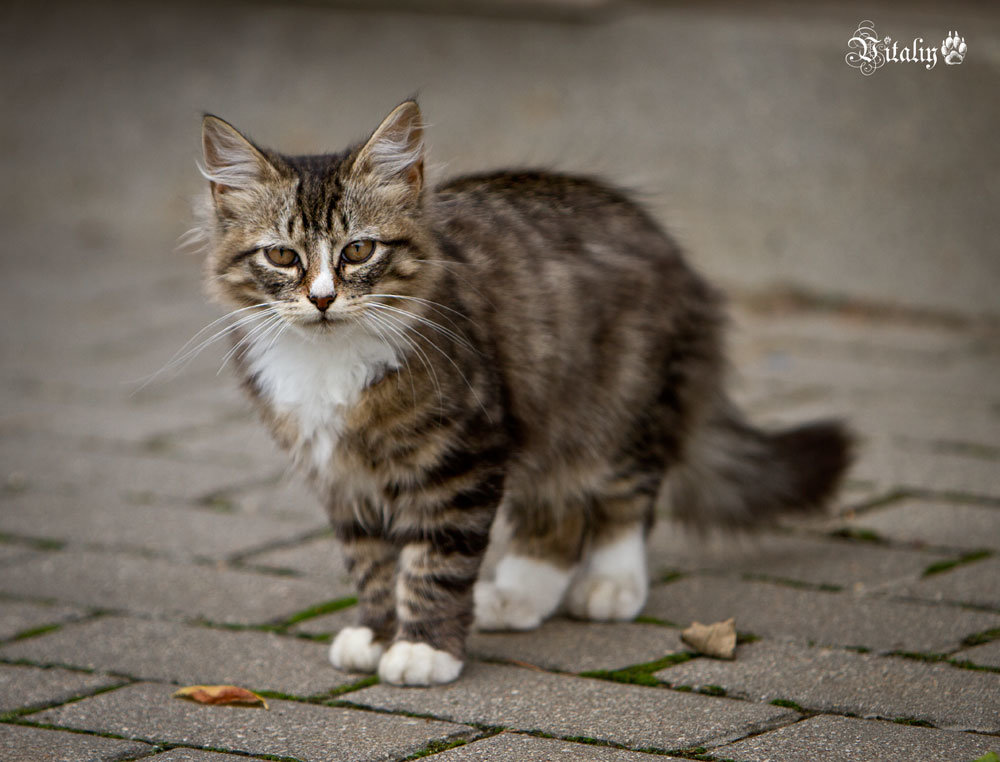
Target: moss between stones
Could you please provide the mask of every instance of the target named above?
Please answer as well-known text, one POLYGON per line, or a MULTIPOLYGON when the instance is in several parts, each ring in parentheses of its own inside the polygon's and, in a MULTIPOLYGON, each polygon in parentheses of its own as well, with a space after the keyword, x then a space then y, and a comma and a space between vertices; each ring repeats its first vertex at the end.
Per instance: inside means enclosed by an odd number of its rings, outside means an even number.
POLYGON ((804 711, 803 707, 796 702, 791 700, 778 698, 771 701, 770 704, 775 706, 792 709, 800 712, 804 711))
POLYGON ((680 652, 671 654, 652 662, 632 666, 617 670, 597 670, 580 673, 580 676, 606 680, 623 683, 642 685, 652 687, 661 685, 661 681, 652 674, 662 669, 691 660, 693 654, 689 652, 680 652))
POLYGON ((981 757, 971 762, 1000 762, 1000 756, 995 752, 988 752, 981 757))
POLYGON ((900 717, 892 719, 894 723, 920 727, 926 727, 931 728, 935 727, 933 724, 926 720, 915 718, 900 717))
POLYGON ((830 536, 855 541, 877 544, 885 544, 885 540, 875 532, 869 529, 857 527, 843 527, 830 533, 830 536))
POLYGON ((671 621, 651 616, 641 615, 634 618, 634 623, 642 623, 655 625, 674 628, 678 628, 680 626, 671 621))
POLYGON ((928 566, 921 575, 925 577, 944 572, 952 569, 958 566, 970 563, 990 557, 993 553, 989 550, 978 550, 963 555, 955 559, 944 560, 936 562, 928 566))
POLYGON ((726 689, 720 686, 711 684, 702 685, 698 690, 698 692, 705 695, 720 696, 726 696, 727 692, 726 689))
POLYGON ((450 741, 431 741, 427 746, 405 758, 404 762, 419 759, 467 744, 470 741, 466 739, 457 739, 450 741))
POLYGON ((968 647, 980 645, 1000 639, 1000 628, 994 628, 968 636, 962 641, 963 645, 968 647))
POLYGON ((49 624, 25 630, 17 634, 10 639, 10 642, 18 641, 34 637, 59 630, 63 625, 58 624, 49 624))
POLYGON ((333 600, 314 605, 292 615, 278 626, 281 628, 286 628, 303 621, 335 612, 354 605, 357 603, 357 598, 352 596, 333 600))

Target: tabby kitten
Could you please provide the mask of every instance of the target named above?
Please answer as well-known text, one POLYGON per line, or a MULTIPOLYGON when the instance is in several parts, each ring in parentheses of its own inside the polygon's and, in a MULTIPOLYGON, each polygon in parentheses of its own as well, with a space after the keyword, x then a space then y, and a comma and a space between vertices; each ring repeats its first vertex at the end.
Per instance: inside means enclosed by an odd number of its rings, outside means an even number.
POLYGON ((679 519, 698 525, 748 526, 781 512, 817 509, 830 497, 848 462, 848 436, 838 424, 825 421, 771 434, 753 428, 732 406, 724 393, 723 310, 719 295, 685 263, 676 245, 647 213, 618 191, 593 180, 527 170, 462 177, 433 188, 425 187, 421 116, 415 101, 397 106, 365 143, 332 155, 288 156, 256 146, 223 120, 207 115, 203 123, 204 172, 212 188, 205 224, 211 243, 207 264, 207 287, 217 300, 237 309, 235 354, 245 387, 274 435, 320 492, 358 591, 357 624, 340 631, 329 652, 333 665, 347 671, 377 671, 383 681, 409 686, 456 680, 463 666, 465 637, 473 619, 484 629, 531 629, 563 605, 576 618, 628 621, 641 611, 648 591, 644 547, 661 491, 679 519), (500 503, 513 536, 492 580, 475 582, 500 503))

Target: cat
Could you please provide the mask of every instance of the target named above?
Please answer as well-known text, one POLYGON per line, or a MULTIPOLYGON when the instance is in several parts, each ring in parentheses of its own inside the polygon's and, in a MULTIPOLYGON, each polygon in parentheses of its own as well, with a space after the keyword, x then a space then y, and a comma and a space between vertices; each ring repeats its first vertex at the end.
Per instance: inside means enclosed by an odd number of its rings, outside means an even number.
POLYGON ((648 587, 644 544, 662 494, 678 519, 699 526, 748 527, 785 512, 818 510, 831 498, 849 462, 850 435, 841 423, 827 420, 769 434, 750 425, 725 396, 724 311, 722 296, 685 262, 676 244, 648 214, 622 192, 595 180, 539 171, 507 171, 459 177, 432 188, 425 185, 422 117, 412 99, 393 109, 366 141, 335 155, 289 156, 260 147, 215 115, 203 117, 203 173, 209 181, 203 224, 210 242, 205 271, 209 294, 234 310, 234 355, 244 387, 273 434, 320 493, 357 589, 357 623, 335 636, 329 658, 340 670, 376 672, 388 684, 423 685, 453 682, 463 669, 465 639, 474 619, 481 629, 532 629, 563 606, 574 618, 629 621, 643 609, 648 587), (512 538, 491 580, 476 580, 500 504, 512 538))

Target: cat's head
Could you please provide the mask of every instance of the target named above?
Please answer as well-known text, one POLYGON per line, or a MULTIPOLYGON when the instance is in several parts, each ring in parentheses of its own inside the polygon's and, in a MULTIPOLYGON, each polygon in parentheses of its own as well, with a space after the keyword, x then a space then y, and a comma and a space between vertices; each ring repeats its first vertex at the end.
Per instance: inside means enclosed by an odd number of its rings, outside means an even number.
POLYGON ((363 144, 337 155, 289 156, 258 147, 229 124, 209 114, 203 121, 204 174, 210 182, 210 199, 206 204, 204 225, 210 244, 206 275, 209 294, 226 305, 266 311, 305 331, 330 331, 365 314, 365 302, 382 301, 388 294, 419 297, 427 288, 434 269, 421 266, 433 247, 423 223, 424 153, 420 110, 415 102, 407 101, 396 108, 363 144))

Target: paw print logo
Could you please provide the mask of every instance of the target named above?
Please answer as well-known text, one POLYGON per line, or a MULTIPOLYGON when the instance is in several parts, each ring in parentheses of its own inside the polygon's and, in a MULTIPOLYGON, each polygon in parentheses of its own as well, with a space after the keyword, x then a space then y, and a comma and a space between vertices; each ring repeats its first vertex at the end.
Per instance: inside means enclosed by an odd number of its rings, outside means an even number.
POLYGON ((958 35, 957 31, 953 32, 949 31, 949 35, 943 41, 940 50, 946 64, 951 65, 961 64, 963 62, 967 52, 967 46, 963 38, 958 35))

